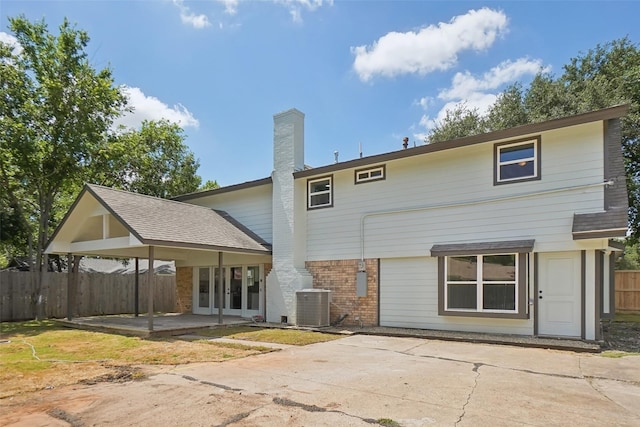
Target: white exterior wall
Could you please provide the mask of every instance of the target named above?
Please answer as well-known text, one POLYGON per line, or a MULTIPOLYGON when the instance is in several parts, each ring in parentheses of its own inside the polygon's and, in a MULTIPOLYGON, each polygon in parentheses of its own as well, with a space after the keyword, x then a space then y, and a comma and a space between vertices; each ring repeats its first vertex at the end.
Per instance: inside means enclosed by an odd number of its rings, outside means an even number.
MULTIPOLYGON (((438 316, 438 272, 437 259, 432 257, 417 257, 415 258, 403 258, 383 259, 380 263, 380 324, 384 326, 472 332, 489 332, 510 334, 533 335, 533 320, 531 315, 529 319, 500 319, 472 317, 438 316)), ((533 270, 533 256, 530 263, 533 270)))
POLYGON ((432 245, 439 243, 465 243, 502 240, 535 239, 535 252, 585 249, 585 242, 574 241, 571 232, 574 213, 598 212, 603 210, 604 198, 602 183, 604 179, 602 137, 602 123, 592 123, 543 133, 541 144, 541 180, 493 186, 493 142, 387 162, 385 180, 354 185, 354 170, 334 172, 334 207, 312 211, 307 213, 307 248, 309 260, 353 259, 361 257, 361 225, 364 220, 364 258, 384 258, 428 255, 432 245), (589 188, 566 189, 593 184, 597 185, 589 188))
POLYGON ((249 188, 216 194, 195 199, 191 199, 186 202, 214 209, 225 211, 235 219, 255 233, 267 242, 272 243, 272 185, 268 184, 249 188))

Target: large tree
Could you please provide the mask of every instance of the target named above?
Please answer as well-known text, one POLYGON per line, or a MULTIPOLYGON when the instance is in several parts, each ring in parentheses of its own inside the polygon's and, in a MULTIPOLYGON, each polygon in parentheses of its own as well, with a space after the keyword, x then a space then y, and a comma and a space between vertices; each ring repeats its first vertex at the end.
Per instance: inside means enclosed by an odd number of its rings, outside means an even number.
POLYGON ((640 241, 640 48, 626 38, 603 44, 573 58, 563 68, 563 73, 557 78, 547 73, 538 74, 525 90, 519 83, 510 87, 498 97, 485 116, 469 121, 469 112, 464 110, 447 114, 448 121, 442 122, 431 131, 427 139, 431 141, 443 141, 453 135, 457 137, 471 135, 486 131, 496 130, 527 123, 533 123, 599 109, 618 104, 630 103, 630 113, 622 119, 623 150, 629 193, 629 215, 630 239, 631 243, 640 241))
POLYGON ((185 137, 182 128, 165 120, 157 121, 144 121, 140 129, 121 130, 109 136, 103 148, 98 152, 93 170, 94 174, 90 181, 99 184, 134 192, 165 198, 196 191, 202 182, 196 172, 200 164, 184 142, 185 137))
POLYGON ((38 269, 44 264, 42 251, 50 235, 55 201, 62 194, 82 182, 96 150, 125 103, 125 99, 119 88, 114 86, 110 68, 96 70, 90 64, 85 50, 89 41, 87 33, 77 29, 66 20, 61 24, 57 35, 50 34, 44 21, 32 22, 23 17, 10 18, 10 27, 19 45, 18 49, 5 45, 1 46, 2 82, 0 89, 0 125, 4 134, 0 157, 4 158, 0 166, 0 184, 5 190, 3 198, 21 220, 22 225, 36 236, 34 247, 36 268, 38 269), (31 222, 36 217, 38 223, 31 222))
MULTIPOLYGON (((55 34, 50 33, 44 21, 32 22, 23 17, 10 18, 10 28, 18 42, 14 46, 0 42, 0 157, 0 254, 11 251, 13 255, 28 255, 34 264, 33 269, 39 272, 49 267, 43 250, 51 233, 85 182, 94 182, 161 197, 167 197, 196 190, 202 181, 197 174, 198 162, 184 143, 184 135, 181 128, 165 121, 144 123, 138 130, 114 130, 114 120, 127 109, 127 100, 120 88, 115 86, 110 68, 95 69, 90 63, 86 51, 89 41, 87 33, 76 28, 65 19, 55 34)), ((36 294, 31 296, 39 303, 42 286, 42 276, 38 275, 36 294)))

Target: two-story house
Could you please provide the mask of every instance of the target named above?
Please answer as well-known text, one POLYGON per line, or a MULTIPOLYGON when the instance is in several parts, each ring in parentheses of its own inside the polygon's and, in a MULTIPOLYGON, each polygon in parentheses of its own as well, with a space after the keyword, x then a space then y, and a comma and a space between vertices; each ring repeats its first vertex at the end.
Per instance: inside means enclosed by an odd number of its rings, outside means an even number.
POLYGON ((610 239, 626 236, 628 202, 621 146, 620 121, 628 106, 617 106, 593 112, 450 141, 418 146, 313 168, 304 165, 304 114, 294 109, 274 115, 273 171, 270 178, 184 195, 170 201, 87 185, 51 239, 47 252, 131 256, 144 256, 151 247, 153 257, 176 260, 178 301, 182 311, 208 315, 219 313, 244 316, 264 315, 267 321, 297 323, 297 291, 311 288, 331 290, 330 320, 350 324, 598 339, 601 318, 614 313, 613 260, 621 245, 610 239))

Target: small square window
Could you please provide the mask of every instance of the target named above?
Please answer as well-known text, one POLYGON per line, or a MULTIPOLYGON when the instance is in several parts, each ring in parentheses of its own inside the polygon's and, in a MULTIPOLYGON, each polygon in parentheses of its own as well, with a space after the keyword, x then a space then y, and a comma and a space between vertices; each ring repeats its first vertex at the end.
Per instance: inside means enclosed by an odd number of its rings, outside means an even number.
POLYGON ((355 184, 380 180, 385 180, 385 165, 377 166, 365 169, 357 170, 355 172, 355 184))
POLYGON ((312 209, 324 207, 330 207, 333 205, 332 194, 332 176, 309 180, 307 184, 308 186, 308 209, 312 209))
POLYGON ((497 144, 494 147, 494 185, 516 182, 534 180, 540 179, 540 136, 533 138, 497 144))

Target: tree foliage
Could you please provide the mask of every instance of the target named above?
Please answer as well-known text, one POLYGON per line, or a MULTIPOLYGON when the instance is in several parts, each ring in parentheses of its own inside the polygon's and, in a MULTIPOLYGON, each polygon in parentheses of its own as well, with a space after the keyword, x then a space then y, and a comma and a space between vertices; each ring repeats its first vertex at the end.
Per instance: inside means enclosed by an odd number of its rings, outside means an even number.
POLYGON ((545 73, 537 74, 526 89, 519 84, 511 86, 502 93, 484 116, 469 118, 470 114, 464 114, 457 110, 447 114, 446 118, 429 133, 428 140, 434 142, 502 129, 519 125, 538 122, 600 109, 619 104, 630 104, 629 114, 622 119, 622 139, 629 195, 629 215, 630 239, 631 243, 640 241, 640 48, 626 37, 596 47, 571 59, 563 68, 563 73, 558 77, 545 73))
POLYGON ((21 218, 22 227, 30 232, 35 231, 36 264, 41 266, 42 252, 53 225, 54 202, 58 196, 81 182, 98 144, 126 101, 118 88, 114 87, 111 72, 108 68, 96 70, 90 65, 85 50, 90 37, 84 32, 76 29, 66 20, 61 24, 57 36, 50 34, 44 21, 32 23, 22 17, 10 18, 10 26, 22 50, 18 53, 5 44, 2 48, 2 110, 0 114, 2 130, 9 133, 1 148, 3 161, 0 167, 0 180, 5 192, 4 196, 15 215, 21 218), (39 219, 34 225, 32 218, 39 219))
POLYGON ((127 100, 120 87, 116 86, 109 67, 97 69, 91 65, 86 51, 89 41, 88 34, 72 25, 65 19, 55 34, 50 33, 44 20, 32 22, 21 16, 9 19, 10 28, 17 40, 17 47, 0 42, 0 177, 0 254, 27 255, 35 261, 37 271, 45 265, 43 251, 51 233, 85 182, 97 183, 160 197, 167 197, 196 190, 202 181, 196 172, 199 164, 184 142, 185 137, 181 127, 165 121, 144 123, 138 130, 114 130, 113 121, 127 109, 127 100))
POLYGON ((98 153, 93 181, 108 186, 134 192, 165 198, 196 191, 201 183, 201 179, 197 174, 199 163, 184 142, 184 132, 177 124, 162 120, 157 122, 145 120, 139 130, 129 129, 112 135, 108 138, 108 142, 98 153))

